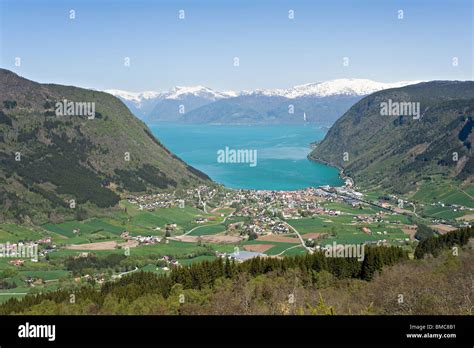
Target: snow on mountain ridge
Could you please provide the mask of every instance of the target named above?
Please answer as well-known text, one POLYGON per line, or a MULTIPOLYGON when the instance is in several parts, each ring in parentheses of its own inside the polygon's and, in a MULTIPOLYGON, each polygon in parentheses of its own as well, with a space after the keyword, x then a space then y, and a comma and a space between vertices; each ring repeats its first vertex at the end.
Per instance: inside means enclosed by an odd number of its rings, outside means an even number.
POLYGON ((367 95, 384 89, 401 87, 412 84, 423 82, 424 81, 402 81, 391 83, 378 82, 366 79, 337 79, 322 82, 310 83, 299 85, 286 89, 269 89, 245 90, 240 92, 230 91, 217 91, 204 86, 177 86, 165 92, 148 91, 144 92, 130 92, 116 89, 104 90, 108 93, 133 103, 140 108, 142 101, 156 98, 163 99, 168 99, 181 100, 189 96, 199 97, 211 101, 239 96, 258 95, 273 97, 279 96, 292 99, 302 97, 326 97, 338 95, 359 96, 367 95))
POLYGON ((336 79, 336 80, 298 85, 288 89, 276 89, 255 91, 255 93, 270 96, 280 96, 292 99, 295 98, 308 96, 313 97, 325 97, 337 95, 364 96, 384 89, 402 87, 411 84, 422 82, 423 81, 401 81, 393 83, 388 83, 378 82, 366 79, 336 79))
POLYGON ((229 92, 222 92, 216 91, 204 86, 192 86, 188 87, 184 86, 176 86, 169 91, 163 93, 164 99, 179 99, 183 96, 193 95, 194 96, 204 98, 210 100, 215 100, 219 99, 232 97, 237 95, 236 93, 231 91, 229 92))
POLYGON ((158 98, 160 97, 162 93, 154 91, 135 92, 131 92, 122 90, 114 89, 110 89, 108 90, 104 90, 104 92, 111 94, 117 97, 119 97, 125 100, 133 102, 133 103, 138 105, 144 100, 158 98))

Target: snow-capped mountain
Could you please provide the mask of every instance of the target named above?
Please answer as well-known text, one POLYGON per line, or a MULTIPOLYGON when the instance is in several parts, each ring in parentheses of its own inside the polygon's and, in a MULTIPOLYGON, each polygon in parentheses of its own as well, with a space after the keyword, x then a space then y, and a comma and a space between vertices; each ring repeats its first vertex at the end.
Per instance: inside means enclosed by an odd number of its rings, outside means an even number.
POLYGON ((423 82, 421 81, 402 81, 391 83, 378 82, 366 79, 336 79, 323 82, 310 83, 299 85, 286 89, 259 89, 251 91, 246 90, 241 92, 231 91, 224 91, 220 92, 204 86, 178 86, 174 87, 168 91, 160 92, 153 91, 137 92, 131 92, 115 89, 109 89, 104 91, 125 100, 135 103, 138 107, 143 100, 157 99, 172 99, 179 100, 191 96, 206 99, 212 101, 227 98, 250 95, 278 96, 292 99, 302 97, 325 97, 338 95, 357 96, 367 95, 385 89, 402 87, 408 85, 423 82))
POLYGON ((372 93, 386 89, 402 87, 408 85, 418 83, 423 81, 402 81, 391 83, 378 82, 366 79, 337 79, 328 81, 304 84, 285 89, 262 89, 238 92, 232 91, 217 91, 204 86, 177 86, 167 91, 161 92, 152 91, 140 92, 131 92, 114 89, 104 91, 119 98, 139 117, 149 122, 160 121, 187 122, 211 122, 226 123, 238 119, 237 123, 253 123, 260 119, 262 115, 268 114, 269 119, 279 122, 283 119, 288 120, 295 120, 294 116, 289 116, 287 111, 289 100, 295 105, 297 111, 307 115, 306 119, 315 122, 327 121, 331 123, 352 105, 363 97, 372 93))
POLYGON ((403 81, 392 83, 388 83, 378 82, 366 79, 337 79, 324 82, 311 83, 300 85, 298 85, 288 89, 280 89, 258 90, 251 92, 247 92, 247 94, 259 94, 269 96, 280 96, 292 99, 303 97, 312 97, 347 96, 362 96, 386 89, 393 88, 397 88, 412 84, 418 83, 423 81, 403 81))
POLYGON ((154 99, 160 97, 162 93, 160 92, 151 91, 139 92, 130 92, 122 90, 114 89, 112 89, 103 91, 120 98, 131 102, 136 103, 137 107, 144 100, 154 99))
POLYGON ((231 91, 225 92, 221 92, 213 90, 207 87, 202 86, 198 86, 186 87, 176 86, 169 91, 161 93, 161 97, 165 99, 180 99, 185 98, 191 96, 202 98, 213 101, 225 98, 234 97, 238 95, 238 93, 231 91))
POLYGON ((236 92, 230 91, 219 92, 203 86, 193 86, 189 87, 177 86, 168 91, 160 92, 153 91, 137 92, 131 92, 122 90, 114 89, 105 90, 105 92, 109 93, 123 100, 134 103, 138 108, 144 100, 157 99, 169 99, 180 100, 191 96, 208 100, 213 101, 224 98, 234 97, 238 95, 236 92))
POLYGON ((148 114, 152 111, 158 101, 159 101, 162 94, 161 92, 152 91, 138 92, 131 92, 122 90, 114 89, 104 91, 117 97, 124 102, 133 114, 141 119, 145 119, 148 114))
POLYGON ((236 97, 238 94, 232 91, 226 91, 222 92, 213 90, 207 87, 201 86, 193 86, 189 87, 177 86, 168 91, 162 92, 151 91, 141 92, 130 92, 116 89, 104 90, 122 100, 130 109, 134 114, 143 119, 147 119, 150 114, 154 115, 158 114, 161 121, 164 118, 172 120, 177 116, 178 108, 182 108, 186 111, 190 111, 198 107, 226 98, 236 97))

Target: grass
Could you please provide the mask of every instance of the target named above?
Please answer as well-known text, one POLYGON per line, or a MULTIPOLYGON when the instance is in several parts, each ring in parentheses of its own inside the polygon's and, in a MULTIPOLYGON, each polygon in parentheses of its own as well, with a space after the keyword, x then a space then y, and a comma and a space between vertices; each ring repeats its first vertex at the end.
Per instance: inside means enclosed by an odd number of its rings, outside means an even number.
POLYGON ((334 210, 338 210, 342 212, 356 215, 363 214, 374 214, 382 209, 377 208, 375 207, 364 205, 363 204, 362 209, 358 207, 353 207, 349 205, 344 203, 334 202, 329 202, 331 203, 327 203, 323 204, 324 207, 330 209, 334 210))
POLYGON ((169 244, 160 243, 152 245, 144 246, 137 248, 130 248, 130 255, 141 255, 172 256, 178 258, 191 254, 201 253, 206 251, 206 249, 193 243, 188 243, 176 241, 169 241, 169 244))
POLYGON ((281 256, 291 256, 303 254, 307 252, 307 250, 301 245, 296 245, 295 247, 291 248, 284 252, 281 256))
POLYGON ((465 212, 457 210, 456 212, 451 208, 449 207, 433 206, 425 206, 423 210, 423 214, 424 214, 431 217, 448 220, 454 220, 458 217, 465 215, 465 212))
POLYGON ((310 218, 305 218, 301 219, 287 220, 287 223, 294 227, 300 234, 312 233, 315 232, 319 233, 324 232, 329 233, 332 226, 333 228, 333 223, 324 221, 325 220, 330 221, 334 221, 327 217, 314 217, 310 218))
MULTIPOLYGON (((375 241, 384 239, 395 242, 398 238, 402 240, 409 237, 397 225, 392 223, 360 223, 354 224, 354 219, 349 216, 338 216, 329 218, 323 217, 319 217, 291 220, 286 221, 299 231, 303 236, 308 233, 328 233, 327 238, 319 239, 319 243, 324 245, 334 242, 344 244, 358 244, 367 241, 375 241), (372 232, 372 236, 361 231, 362 227, 368 227, 372 232), (383 232, 385 230, 388 234, 376 234, 376 232, 383 232), (333 222, 325 222, 324 220, 329 221, 329 219, 333 222)), ((393 221, 400 221, 402 224, 408 222, 407 218, 402 215, 385 215, 393 221)), ((384 220, 388 220, 384 216, 384 220)))
POLYGON ((40 232, 26 227, 14 224, 0 224, 0 242, 3 243, 9 242, 11 243, 15 243, 22 240, 37 240, 42 238, 44 236, 40 232))
MULTIPOLYGON (((168 244, 163 243, 159 243, 152 245, 146 245, 129 249, 131 256, 136 255, 156 255, 157 257, 166 255, 170 256, 181 257, 191 254, 205 252, 207 249, 194 243, 188 243, 170 240, 169 240, 168 244)), ((61 249, 48 255, 52 259, 56 259, 80 254, 83 251, 77 250, 61 249)), ((89 251, 89 253, 101 256, 113 254, 124 254, 124 249, 113 249, 111 250, 99 250, 89 251)))
POLYGON ((247 245, 269 244, 274 245, 272 248, 266 250, 264 253, 268 255, 275 255, 279 254, 289 248, 297 246, 299 244, 291 243, 280 242, 266 241, 261 241, 257 240, 247 241, 244 242, 242 246, 247 245))
MULTIPOLYGON (((162 228, 167 224, 177 224, 179 228, 185 231, 200 225, 195 222, 197 216, 211 217, 212 215, 202 213, 199 209, 191 207, 183 208, 162 208, 151 211, 145 211, 135 212, 129 219, 123 219, 121 214, 115 215, 115 219, 109 217, 99 218, 95 218, 83 221, 72 220, 57 224, 48 223, 42 226, 47 230, 62 235, 68 238, 73 238, 77 236, 72 230, 80 229, 80 235, 85 235, 101 231, 107 232, 112 234, 119 235, 126 230, 132 232, 132 234, 153 234, 153 228, 158 227, 162 228)), ((222 219, 216 218, 217 223, 222 219)))
POLYGON ((27 270, 23 271, 19 271, 18 275, 27 277, 28 276, 36 278, 40 278, 44 280, 52 280, 59 279, 63 277, 66 277, 70 275, 70 272, 65 270, 54 270, 38 271, 34 271, 27 270))
POLYGON ((198 262, 205 261, 212 261, 216 259, 218 257, 214 256, 206 255, 201 255, 203 256, 199 256, 192 258, 188 258, 178 259, 179 263, 183 265, 187 265, 198 262))
POLYGON ((438 178, 433 178, 432 182, 424 182, 416 193, 411 198, 421 202, 433 203, 440 202, 447 204, 455 204, 462 205, 467 207, 474 208, 474 201, 468 194, 474 190, 472 186, 465 189, 462 189, 458 186, 438 178))
POLYGON ((210 225, 204 226, 206 225, 197 228, 192 232, 188 235, 192 236, 196 236, 209 235, 215 234, 226 231, 226 226, 225 226, 221 224, 216 224, 214 225, 210 225))
POLYGON ((73 231, 79 229, 81 234, 88 234, 97 231, 97 228, 92 226, 87 225, 87 223, 80 222, 76 220, 67 221, 59 224, 48 223, 42 226, 46 230, 57 233, 64 236, 68 238, 72 238, 77 235, 73 231))
POLYGON ((87 225, 92 227, 98 230, 102 230, 110 233, 119 235, 126 230, 124 229, 126 228, 122 227, 113 225, 101 220, 102 219, 93 219, 89 221, 88 220, 87 225))
POLYGON ((43 286, 31 287, 18 287, 11 289, 0 289, 0 303, 6 302, 9 298, 19 298, 17 299, 23 298, 26 294, 33 293, 41 292, 43 293, 56 290, 60 287, 58 283, 48 284, 43 286))
MULTIPOLYGON (((160 208, 153 211, 140 212, 133 216, 127 225, 149 230, 155 227, 159 227, 163 228, 166 224, 175 224, 184 232, 188 231, 194 227, 201 226, 194 221, 198 217, 211 217, 211 214, 206 214, 195 208, 187 206, 184 208, 160 208)), ((221 219, 216 217, 216 219, 213 223, 220 221, 221 219)))
POLYGON ((9 300, 11 298, 15 298, 19 299, 25 296, 27 293, 31 292, 31 288, 22 288, 16 287, 18 288, 10 289, 4 289, 0 290, 0 304, 5 302, 9 300), (23 292, 25 295, 21 295, 23 292))

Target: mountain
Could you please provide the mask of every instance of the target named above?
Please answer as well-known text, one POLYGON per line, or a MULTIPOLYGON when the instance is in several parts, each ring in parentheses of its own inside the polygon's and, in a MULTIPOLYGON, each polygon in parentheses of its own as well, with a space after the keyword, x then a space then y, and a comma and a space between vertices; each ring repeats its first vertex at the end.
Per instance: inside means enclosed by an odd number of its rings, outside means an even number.
POLYGON ((103 92, 105 92, 113 95, 121 99, 134 115, 142 119, 152 110, 160 97, 161 93, 152 91, 138 92, 138 93, 119 90, 107 90, 103 92))
POLYGON ((172 122, 195 123, 252 124, 287 123, 302 123, 306 122, 331 124, 363 96, 380 90, 408 85, 420 81, 405 81, 393 83, 384 83, 363 79, 338 79, 324 82, 304 84, 287 89, 267 89, 251 91, 233 92, 219 92, 203 86, 189 87, 176 87, 167 92, 160 93, 154 92, 133 93, 115 90, 105 91, 117 96, 123 100, 133 113, 149 123, 168 121, 172 122))
POLYGON ((38 221, 71 214, 70 203, 72 199, 79 206, 101 208, 114 206, 118 202, 121 193, 184 187, 208 181, 206 175, 191 167, 169 152, 151 133, 147 126, 135 117, 120 100, 107 93, 68 86, 41 84, 23 78, 7 70, 0 69, 0 195, 1 209, 0 220, 14 219, 23 221, 32 219, 38 221), (67 106, 62 110, 58 107, 67 106))
POLYGON ((360 100, 360 96, 303 97, 290 99, 282 96, 270 96, 257 93, 247 95, 243 95, 233 98, 221 100, 190 111, 183 116, 181 121, 187 123, 199 123, 203 124, 207 123, 224 124, 269 124, 316 123, 330 125, 350 107, 355 103, 360 100))
POLYGON ((381 90, 405 86, 407 85, 422 82, 420 81, 403 81, 392 83, 388 83, 378 82, 366 79, 336 79, 330 81, 298 85, 288 89, 257 90, 252 92, 242 92, 245 94, 255 94, 269 96, 278 96, 293 99, 307 97, 319 98, 337 96, 364 96, 381 90))
POLYGON ((440 179, 464 187, 472 184, 474 171, 474 161, 470 155, 474 137, 472 130, 474 123, 474 81, 432 81, 404 87, 380 91, 365 97, 353 106, 332 126, 323 140, 308 156, 312 160, 329 163, 339 167, 360 186, 378 188, 400 193, 415 192, 423 185, 440 179))
POLYGON ((184 115, 194 110, 219 100, 235 96, 236 94, 232 92, 218 92, 206 87, 200 86, 193 87, 176 87, 167 92, 162 93, 159 99, 149 114, 146 119, 149 122, 158 121, 165 121, 180 122, 184 115))
POLYGON ((166 92, 155 92, 151 91, 134 93, 120 90, 106 90, 105 92, 112 94, 122 100, 137 117, 153 121, 173 121, 178 122, 184 113, 224 98, 228 98, 238 95, 233 92, 218 92, 204 86, 182 87, 177 86, 166 92), (180 106, 183 110, 180 114, 180 106))

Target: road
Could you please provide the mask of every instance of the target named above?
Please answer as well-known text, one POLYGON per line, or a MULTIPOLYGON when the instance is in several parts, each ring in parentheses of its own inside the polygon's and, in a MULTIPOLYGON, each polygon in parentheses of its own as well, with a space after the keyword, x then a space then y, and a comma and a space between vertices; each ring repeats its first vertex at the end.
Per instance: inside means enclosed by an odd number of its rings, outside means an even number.
POLYGON ((130 271, 124 272, 114 275, 112 275, 113 280, 114 279, 117 278, 121 278, 122 276, 127 274, 132 273, 138 270, 138 267, 135 267, 135 269, 130 271))
POLYGON ((302 246, 300 245, 297 245, 290 247, 284 250, 280 253, 273 256, 280 256, 286 252, 287 251, 291 249, 298 248, 302 246))
POLYGON ((224 217, 223 221, 218 223, 213 224, 209 224, 197 226, 193 228, 187 232, 181 235, 181 236, 185 236, 189 234, 195 230, 203 227, 216 225, 223 224, 229 217, 233 216, 233 212, 228 215, 229 216, 224 217))
POLYGON ((313 254, 314 250, 306 246, 304 241, 302 237, 298 231, 292 226, 285 221, 280 220, 281 222, 285 224, 291 229, 295 232, 298 237, 299 238, 302 245, 310 254, 313 254))

